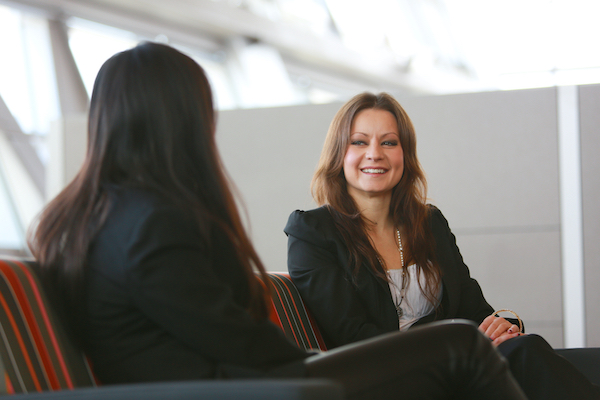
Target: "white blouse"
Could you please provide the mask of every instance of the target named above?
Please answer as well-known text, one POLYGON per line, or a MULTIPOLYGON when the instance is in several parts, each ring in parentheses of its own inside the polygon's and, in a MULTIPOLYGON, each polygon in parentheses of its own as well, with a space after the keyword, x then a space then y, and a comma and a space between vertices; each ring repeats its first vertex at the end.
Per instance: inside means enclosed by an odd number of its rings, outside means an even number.
MULTIPOLYGON (((417 280, 417 268, 416 263, 406 267, 406 272, 410 277, 407 285, 404 289, 404 297, 401 302, 401 291, 403 280, 402 269, 394 269, 388 270, 388 275, 390 279, 389 285, 393 301, 395 306, 399 304, 402 311, 402 315, 399 319, 399 330, 403 331, 406 330, 421 318, 431 313, 438 306, 441 301, 442 293, 441 284, 439 291, 436 296, 436 304, 431 304, 426 298, 422 292, 417 280)), ((425 277, 422 270, 418 279, 422 286, 425 287, 425 277)))

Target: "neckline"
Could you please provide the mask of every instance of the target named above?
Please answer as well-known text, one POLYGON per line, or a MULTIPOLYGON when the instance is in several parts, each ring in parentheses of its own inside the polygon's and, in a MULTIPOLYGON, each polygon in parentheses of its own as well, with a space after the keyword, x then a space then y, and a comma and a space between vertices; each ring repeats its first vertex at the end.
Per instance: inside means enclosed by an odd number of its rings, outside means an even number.
POLYGON ((392 273, 394 271, 401 271, 406 270, 410 268, 410 269, 414 269, 416 267, 416 263, 411 264, 403 268, 399 268, 389 269, 385 270, 389 273, 392 273))

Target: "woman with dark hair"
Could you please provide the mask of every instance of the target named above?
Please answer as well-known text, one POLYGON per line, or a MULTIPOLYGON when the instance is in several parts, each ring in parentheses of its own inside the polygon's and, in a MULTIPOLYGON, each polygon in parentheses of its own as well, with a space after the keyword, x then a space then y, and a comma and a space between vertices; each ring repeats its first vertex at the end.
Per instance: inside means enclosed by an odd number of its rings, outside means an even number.
POLYGON ((40 265, 42 281, 51 292, 72 333, 87 354, 101 383, 231 378, 324 376, 342 382, 349 398, 409 399, 413 398, 440 399, 450 398, 525 399, 504 362, 472 324, 458 323, 425 328, 416 336, 395 334, 333 352, 314 355, 295 347, 267 317, 267 294, 257 277, 266 273, 243 228, 215 143, 215 120, 210 87, 202 68, 188 57, 168 46, 148 42, 112 57, 103 65, 96 80, 90 106, 87 159, 77 176, 45 209, 30 239, 30 246, 40 265))
POLYGON ((471 278, 446 220, 438 209, 426 203, 427 184, 416 154, 416 136, 411 120, 398 102, 388 94, 363 93, 356 96, 342 106, 331 123, 311 187, 313 196, 320 208, 292 213, 285 229, 288 239, 288 266, 291 277, 320 327, 327 345, 332 348, 396 331, 415 332, 428 322, 460 318, 472 320, 509 361, 513 373, 529 399, 551 399, 558 398, 599 399, 600 394, 590 382, 562 357, 557 356, 545 340, 536 335, 523 335, 521 321, 499 318, 485 299, 477 282, 471 278))

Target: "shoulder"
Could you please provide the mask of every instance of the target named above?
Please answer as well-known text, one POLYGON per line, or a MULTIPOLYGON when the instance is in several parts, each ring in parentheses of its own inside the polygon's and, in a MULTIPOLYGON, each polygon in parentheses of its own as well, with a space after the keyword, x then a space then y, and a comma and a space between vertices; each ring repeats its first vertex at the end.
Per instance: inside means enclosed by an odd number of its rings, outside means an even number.
POLYGON ((429 225, 434 239, 439 250, 443 248, 447 248, 446 245, 455 245, 456 241, 455 237, 451 229, 448 221, 441 211, 436 207, 432 205, 428 205, 429 207, 429 225))
POLYGON ((112 280, 122 280, 133 270, 146 261, 175 249, 197 250, 207 254, 210 244, 198 222, 190 211, 183 210, 165 197, 150 190, 134 188, 113 187, 108 190, 110 209, 105 220, 91 244, 88 256, 88 263, 91 271, 95 271, 112 280))
POLYGON ((428 217, 430 224, 434 230, 442 228, 448 228, 448 222, 442 213, 440 209, 435 206, 431 204, 428 204, 428 217))
POLYGON ((134 242, 145 241, 149 243, 167 243, 182 240, 186 241, 191 237, 198 240, 198 224, 190 211, 184 210, 177 206, 165 196, 147 189, 124 187, 114 187, 109 189, 110 210, 106 220, 100 232, 100 238, 113 238, 112 242, 117 242, 119 246, 133 245, 134 242))
POLYGON ((187 219, 193 214, 179 207, 171 200, 166 196, 158 192, 148 189, 132 187, 112 187, 108 189, 108 193, 110 204, 110 217, 118 216, 122 218, 126 221, 140 221, 157 214, 166 214, 178 215, 187 219))
POLYGON ((111 212, 122 209, 128 209, 128 211, 138 210, 136 214, 145 214, 153 209, 165 206, 169 206, 170 204, 166 197, 156 192, 149 189, 125 186, 113 186, 111 185, 106 188, 111 204, 111 212))
POLYGON ((292 212, 283 231, 289 236, 293 236, 307 241, 322 240, 329 238, 338 231, 337 230, 332 214, 327 206, 323 206, 318 208, 306 211, 302 210, 297 210, 292 212))
POLYGON ((296 222, 325 223, 333 222, 333 218, 331 212, 327 206, 323 206, 310 210, 296 210, 290 214, 288 224, 296 222))

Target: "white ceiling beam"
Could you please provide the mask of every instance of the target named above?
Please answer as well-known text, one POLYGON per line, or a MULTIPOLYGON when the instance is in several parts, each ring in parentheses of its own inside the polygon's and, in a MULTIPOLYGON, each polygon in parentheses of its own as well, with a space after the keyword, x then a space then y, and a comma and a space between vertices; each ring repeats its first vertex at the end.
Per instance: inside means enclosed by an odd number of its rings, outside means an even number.
MULTIPOLYGON (((31 0, 0 0, 43 9, 53 13, 74 16, 135 31, 143 32, 150 37, 161 33, 184 44, 202 39, 206 51, 214 51, 233 37, 242 36, 258 40, 274 47, 290 62, 298 61, 305 65, 310 65, 316 69, 322 69, 381 88, 437 93, 444 92, 444 88, 439 87, 440 82, 432 83, 431 79, 403 69, 391 51, 375 50, 366 55, 347 49, 336 34, 323 36, 314 34, 308 30, 279 21, 273 21, 254 14, 242 8, 230 6, 227 1, 193 0, 31 0)), ((456 72, 456 78, 462 75, 456 72)))
POLYGON ((54 67, 62 116, 86 114, 88 107, 88 95, 84 84, 69 46, 68 41, 67 29, 62 21, 53 20, 49 20, 48 23, 54 63, 54 67))
POLYGON ((23 133, 19 125, 0 95, 0 134, 4 133, 8 142, 12 147, 21 164, 27 172, 40 195, 45 194, 45 171, 44 166, 37 153, 31 144, 29 136, 23 133))

